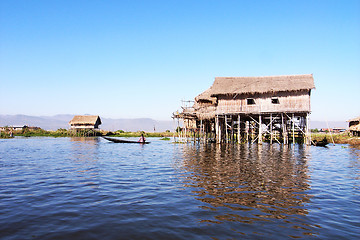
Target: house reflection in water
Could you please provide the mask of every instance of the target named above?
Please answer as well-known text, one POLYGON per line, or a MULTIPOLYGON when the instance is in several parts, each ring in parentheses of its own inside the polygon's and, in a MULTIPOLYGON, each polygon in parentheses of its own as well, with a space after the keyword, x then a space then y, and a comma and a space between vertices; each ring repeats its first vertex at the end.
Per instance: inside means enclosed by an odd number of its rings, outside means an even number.
POLYGON ((100 169, 98 168, 98 164, 99 146, 100 138, 96 137, 70 137, 71 147, 69 153, 69 160, 73 162, 71 170, 69 168, 69 174, 73 177, 79 180, 80 178, 80 183, 85 185, 91 188, 99 188, 99 175, 100 169))
POLYGON ((98 144, 100 141, 99 137, 72 137, 69 139, 73 142, 82 142, 87 144, 94 145, 94 146, 98 144))
POLYGON ((306 146, 299 145, 296 150, 292 149, 285 145, 245 145, 218 145, 188 146, 184 148, 184 162, 179 166, 184 175, 185 186, 193 189, 192 191, 196 198, 202 202, 201 208, 214 212, 213 219, 202 219, 201 222, 220 223, 227 221, 234 221, 246 223, 252 223, 256 221, 274 221, 271 219, 283 219, 287 221, 294 215, 300 216, 308 214, 305 204, 309 202, 311 197, 305 191, 309 189, 309 181, 306 146))

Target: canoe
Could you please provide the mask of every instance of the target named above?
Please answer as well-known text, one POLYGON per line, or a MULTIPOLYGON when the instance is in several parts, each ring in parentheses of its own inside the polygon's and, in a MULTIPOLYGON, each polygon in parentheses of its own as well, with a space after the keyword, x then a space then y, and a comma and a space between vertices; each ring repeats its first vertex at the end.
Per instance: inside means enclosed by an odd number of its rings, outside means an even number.
POLYGON ((325 147, 328 143, 327 141, 317 141, 315 140, 311 142, 312 145, 317 146, 325 147))
POLYGON ((104 137, 103 135, 103 138, 109 141, 111 141, 117 143, 131 143, 144 144, 148 144, 151 142, 142 142, 127 140, 117 139, 108 137, 104 137))

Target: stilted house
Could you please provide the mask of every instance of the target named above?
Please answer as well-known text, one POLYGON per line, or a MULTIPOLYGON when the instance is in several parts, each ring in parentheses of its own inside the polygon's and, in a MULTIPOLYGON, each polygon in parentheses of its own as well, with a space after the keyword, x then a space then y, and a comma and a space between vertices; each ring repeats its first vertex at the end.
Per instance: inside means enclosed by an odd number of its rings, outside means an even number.
POLYGON ((360 134, 360 115, 359 117, 352 119, 348 120, 349 124, 349 129, 350 133, 354 136, 358 136, 359 138, 360 134))
POLYGON ((290 138, 294 143, 296 138, 305 140, 306 143, 310 143, 309 121, 310 107, 310 96, 311 90, 315 88, 313 77, 310 73, 306 75, 272 76, 260 77, 216 77, 212 86, 207 90, 195 98, 194 108, 197 119, 197 125, 204 134, 205 141, 209 133, 216 136, 216 142, 224 142, 235 141, 239 142, 256 141, 260 143, 265 139, 269 140, 272 144, 273 141, 288 143, 290 138))
POLYGON ((179 141, 186 141, 189 134, 195 133, 197 128, 196 125, 197 119, 194 107, 193 108, 194 102, 192 101, 182 101, 181 111, 178 111, 174 112, 172 118, 177 121, 177 127, 175 132, 179 133, 178 134, 179 141), (180 125, 180 120, 182 121, 180 125))
POLYGON ((99 116, 83 115, 77 115, 69 122, 70 126, 70 129, 77 130, 75 131, 84 130, 94 130, 98 129, 99 125, 101 125, 101 120, 99 116))

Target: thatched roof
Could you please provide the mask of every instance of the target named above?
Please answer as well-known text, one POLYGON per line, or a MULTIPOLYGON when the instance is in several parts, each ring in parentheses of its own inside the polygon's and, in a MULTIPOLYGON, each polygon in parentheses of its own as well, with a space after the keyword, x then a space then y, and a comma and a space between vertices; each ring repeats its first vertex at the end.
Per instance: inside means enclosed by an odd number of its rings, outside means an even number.
POLYGON ((360 116, 355 118, 354 118, 347 121, 348 122, 353 122, 360 121, 360 116))
POLYGON ((197 102, 201 101, 205 101, 209 102, 214 103, 216 102, 216 98, 215 97, 211 97, 212 92, 212 88, 210 86, 210 88, 206 90, 197 96, 195 97, 195 101, 197 102))
POLYGON ((207 119, 211 119, 215 118, 216 111, 216 107, 214 106, 208 106, 206 107, 198 108, 196 111, 196 116, 201 120, 207 119))
POLYGON ((354 118, 347 121, 348 123, 349 121, 349 130, 352 131, 360 131, 360 116, 355 118, 354 118))
POLYGON ((350 126, 349 129, 351 131, 360 131, 360 125, 352 125, 354 126, 350 126))
POLYGON ((77 124, 84 124, 95 125, 97 122, 98 120, 98 124, 101 124, 101 121, 99 116, 93 115, 76 115, 69 123, 70 125, 77 124))
POLYGON ((253 77, 216 77, 214 82, 211 88, 211 92, 210 96, 224 95, 245 94, 265 93, 282 92, 298 91, 305 90, 310 90, 315 88, 313 76, 312 74, 307 74, 305 75, 293 75, 275 76, 253 77))

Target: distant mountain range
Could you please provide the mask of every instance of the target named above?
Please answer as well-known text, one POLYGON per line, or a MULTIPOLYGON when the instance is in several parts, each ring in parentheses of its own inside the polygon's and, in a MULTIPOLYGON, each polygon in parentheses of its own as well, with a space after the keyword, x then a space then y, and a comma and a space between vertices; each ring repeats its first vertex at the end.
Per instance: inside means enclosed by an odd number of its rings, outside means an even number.
MULTIPOLYGON (((135 131, 158 132, 163 132, 167 130, 174 131, 174 125, 172 121, 159 121, 148 118, 126 119, 117 119, 103 118, 100 116, 102 123, 100 126, 100 129, 112 131, 120 130, 137 132, 135 131)), ((69 129, 69 122, 75 115, 66 114, 65 115, 45 116, 12 115, 0 115, 0 126, 23 126, 23 125, 39 127, 46 130, 56 130, 60 128, 69 129)))
MULTIPOLYGON (((102 123, 99 127, 104 130, 114 131, 118 130, 131 131, 162 132, 168 130, 173 131, 175 127, 173 121, 159 121, 148 118, 124 119, 119 119, 101 118, 102 123)), ((65 115, 45 116, 38 116, 16 115, 0 115, 0 126, 23 126, 21 125, 34 126, 39 127, 46 130, 56 130, 60 128, 66 129, 70 127, 68 123, 75 115, 65 114, 65 115)), ((327 128, 329 125, 329 128, 348 128, 348 123, 345 121, 311 121, 309 126, 313 129, 318 128, 327 128)))
POLYGON ((340 128, 347 129, 349 124, 347 123, 349 122, 343 121, 310 121, 310 128, 313 129, 318 128, 316 129, 327 128, 340 128))

